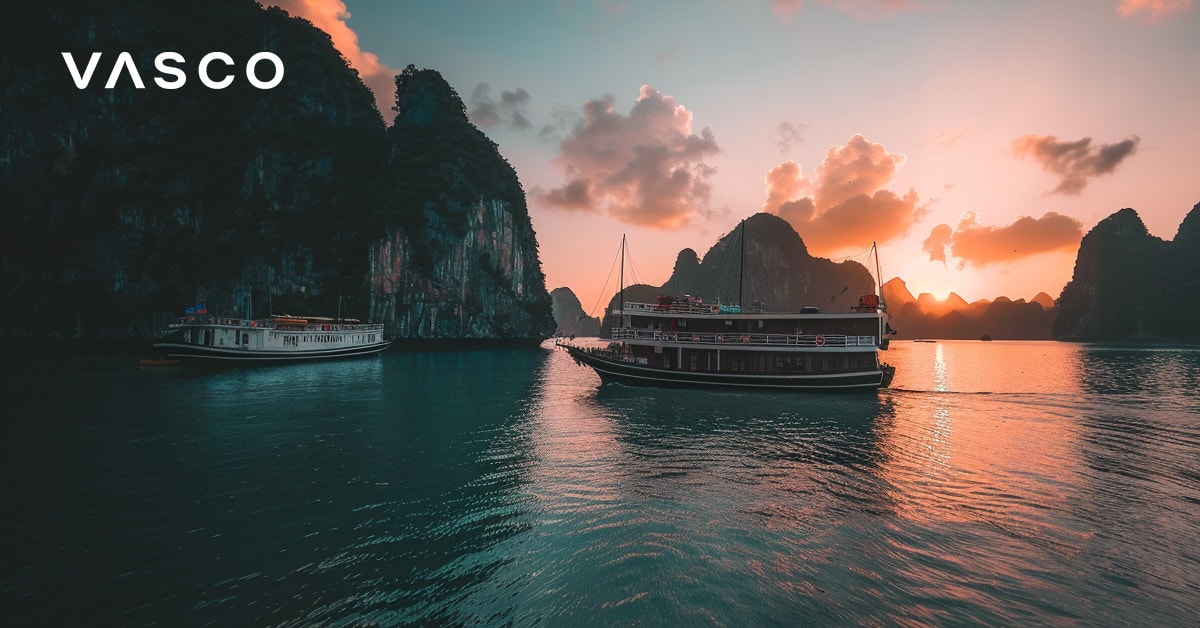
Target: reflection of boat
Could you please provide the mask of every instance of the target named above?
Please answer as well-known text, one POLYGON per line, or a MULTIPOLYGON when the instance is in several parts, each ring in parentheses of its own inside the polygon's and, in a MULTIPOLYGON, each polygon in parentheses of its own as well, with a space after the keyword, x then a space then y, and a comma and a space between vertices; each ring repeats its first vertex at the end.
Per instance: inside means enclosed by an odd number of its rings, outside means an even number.
POLYGON ((139 365, 142 367, 167 367, 180 366, 184 363, 178 359, 167 357, 150 357, 144 358, 139 361, 139 365))
POLYGON ((895 369, 879 361, 878 351, 886 349, 891 331, 886 322, 886 309, 877 294, 865 294, 849 312, 827 313, 808 306, 797 312, 766 312, 758 308, 712 305, 692 297, 659 297, 657 303, 625 303, 622 282, 621 303, 611 313, 615 318, 609 346, 588 348, 572 344, 563 345, 577 362, 593 368, 604 383, 662 386, 814 390, 818 391, 871 390, 889 385, 895 369))
POLYGON ((200 360, 221 362, 293 361, 345 357, 378 353, 390 346, 391 341, 384 338, 383 323, 363 323, 354 319, 310 317, 274 316, 259 320, 222 318, 202 314, 188 316, 169 326, 167 332, 154 344, 154 348, 168 358, 193 361, 200 360))

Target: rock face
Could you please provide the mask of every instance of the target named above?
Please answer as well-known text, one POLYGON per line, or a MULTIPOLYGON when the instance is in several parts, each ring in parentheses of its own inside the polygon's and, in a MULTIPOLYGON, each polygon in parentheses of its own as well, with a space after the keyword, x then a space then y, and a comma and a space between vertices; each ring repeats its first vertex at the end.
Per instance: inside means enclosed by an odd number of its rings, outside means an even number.
POLYGON ((980 339, 984 334, 994 339, 1046 340, 1051 338, 1051 328, 1058 310, 1053 309, 1053 299, 1041 292, 1029 302, 1019 299, 1014 301, 1005 297, 968 303, 954 292, 942 302, 925 292, 915 298, 901 278, 894 278, 883 284, 883 292, 891 317, 890 324, 897 332, 897 339, 933 338, 952 339, 980 339))
POLYGON ((66 0, 39 7, 22 26, 24 44, 0 59, 0 219, 0 290, 6 306, 0 314, 0 336, 147 337, 180 313, 185 305, 204 302, 211 313, 240 317, 278 312, 333 315, 341 302, 343 315, 387 321, 391 333, 401 337, 543 337, 554 329, 534 236, 517 177, 490 141, 466 121, 461 100, 436 72, 411 68, 398 78, 398 124, 387 130, 369 92, 322 31, 277 9, 264 9, 251 0, 219 0, 193 4, 66 0), (245 60, 258 51, 273 51, 286 65, 284 80, 274 89, 257 90, 243 77, 245 60), (210 51, 223 51, 235 60, 230 87, 216 91, 200 84, 197 61, 210 51), (166 90, 154 84, 156 55, 167 50, 182 53, 187 81, 181 89, 166 90), (81 73, 93 52, 103 53, 86 88, 76 86, 60 52, 72 52, 81 73), (145 89, 137 89, 127 68, 110 88, 105 88, 121 51, 128 51, 145 89))
POLYGON ((1054 336, 1061 339, 1110 341, 1143 340, 1175 340, 1194 341, 1200 337, 1193 318, 1200 301, 1200 226, 1200 205, 1196 205, 1184 220, 1174 240, 1168 243, 1150 234, 1134 209, 1122 209, 1100 222, 1082 240, 1072 279, 1063 290, 1060 311, 1054 325, 1054 336))
POLYGON ((468 122, 462 100, 436 71, 416 69, 411 65, 397 77, 397 116, 389 131, 381 208, 384 235, 371 244, 369 277, 372 320, 387 322, 402 337, 547 337, 554 329, 551 306, 537 254, 537 244, 517 174, 487 137, 468 122))
MULTIPOLYGON (((810 255, 801 238, 788 222, 773 214, 759 213, 749 218, 739 227, 719 239, 700 260, 692 249, 685 249, 678 255, 673 274, 662 286, 627 286, 625 292, 627 301, 653 302, 658 295, 693 295, 708 303, 741 304, 748 307, 756 300, 767 311, 796 311, 805 306, 815 306, 827 311, 848 311, 862 294, 875 293, 874 280, 865 267, 854 261, 837 263, 810 255)), ((609 303, 608 313, 617 305, 619 295, 609 303)))
POLYGON ((561 287, 555 289, 550 292, 555 320, 557 325, 554 335, 565 336, 582 336, 587 337, 598 336, 600 332, 600 318, 588 316, 582 307, 578 298, 570 288, 561 287))

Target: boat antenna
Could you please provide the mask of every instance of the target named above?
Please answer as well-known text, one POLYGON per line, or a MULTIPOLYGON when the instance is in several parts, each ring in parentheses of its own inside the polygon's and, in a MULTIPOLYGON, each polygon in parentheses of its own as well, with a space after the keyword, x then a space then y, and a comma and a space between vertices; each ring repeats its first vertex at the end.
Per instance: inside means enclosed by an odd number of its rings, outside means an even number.
POLYGON ((622 237, 621 253, 620 278, 620 312, 623 317, 624 303, 624 270, 625 258, 626 236, 624 233, 622 237))
POLYGON ((338 307, 337 314, 337 318, 338 322, 341 322, 342 316, 341 317, 342 299, 342 295, 339 295, 338 307))

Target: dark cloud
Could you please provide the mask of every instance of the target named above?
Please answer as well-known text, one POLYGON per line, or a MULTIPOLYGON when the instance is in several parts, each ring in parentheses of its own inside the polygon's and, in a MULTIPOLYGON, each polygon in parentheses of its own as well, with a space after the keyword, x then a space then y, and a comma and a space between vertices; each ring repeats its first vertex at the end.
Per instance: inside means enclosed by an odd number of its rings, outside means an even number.
POLYGON ((808 127, 805 125, 796 125, 790 122, 784 121, 779 124, 776 129, 776 134, 778 138, 776 142, 781 154, 789 152, 792 148, 794 144, 798 144, 803 142, 801 131, 808 127))
POLYGON ((788 220, 802 237, 810 250, 826 254, 847 248, 867 247, 874 241, 884 242, 906 234, 926 210, 913 189, 901 196, 885 189, 907 158, 901 154, 888 152, 883 145, 869 142, 862 135, 855 135, 843 146, 830 148, 825 158, 812 175, 804 176, 799 165, 790 160, 771 169, 766 175, 767 199, 763 207, 764 211, 773 212, 788 220))
POLYGON ((1008 226, 994 226, 982 225, 974 212, 966 212, 955 228, 942 224, 935 226, 922 246, 932 260, 947 263, 948 255, 959 259, 959 269, 968 264, 979 267, 995 263, 1006 263, 1037 254, 1058 250, 1071 250, 1077 247, 1083 235, 1083 224, 1074 218, 1050 211, 1040 218, 1022 216, 1008 226))
MULTIPOLYGON (((673 229, 706 212, 710 191, 709 179, 716 171, 706 160, 721 152, 712 133, 707 127, 698 134, 692 133, 692 114, 672 98, 645 84, 628 116, 617 112, 612 95, 588 101, 583 106, 583 114, 560 144, 561 154, 556 160, 569 179, 562 187, 536 192, 535 197, 545 205, 567 209, 605 212, 625 222, 673 229)), ((550 132, 544 127, 543 136, 550 132)))
POLYGON ((490 96, 490 84, 481 83, 473 90, 468 115, 471 121, 481 129, 489 129, 504 126, 522 131, 532 129, 533 125, 529 118, 526 110, 531 98, 529 92, 522 88, 511 91, 502 91, 499 102, 490 96))
POLYGON ((1054 136, 1026 135, 1013 141, 1013 152, 1020 158, 1030 157, 1042 164, 1044 170, 1060 177, 1060 182, 1051 192, 1078 196, 1091 178, 1113 172, 1122 161, 1136 152, 1140 139, 1136 135, 1115 144, 1094 145, 1090 137, 1071 142, 1061 142, 1054 136))

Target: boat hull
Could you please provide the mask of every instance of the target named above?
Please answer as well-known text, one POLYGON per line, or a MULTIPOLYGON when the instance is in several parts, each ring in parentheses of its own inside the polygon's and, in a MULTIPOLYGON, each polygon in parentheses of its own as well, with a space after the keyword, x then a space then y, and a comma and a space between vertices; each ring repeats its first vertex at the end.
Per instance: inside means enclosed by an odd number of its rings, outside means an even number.
POLYGON ((391 340, 373 344, 349 347, 326 348, 311 350, 279 351, 259 350, 231 347, 213 347, 174 342, 156 342, 153 348, 171 358, 188 362, 225 363, 279 363, 353 357, 376 354, 390 347, 391 340))
POLYGON ((842 392, 871 391, 887 385, 891 378, 891 367, 846 373, 765 374, 743 373, 718 373, 660 369, 619 360, 589 352, 578 347, 570 346, 566 349, 577 361, 592 368, 600 377, 603 384, 616 383, 633 386, 721 389, 737 388, 767 390, 785 390, 819 392, 842 392))

